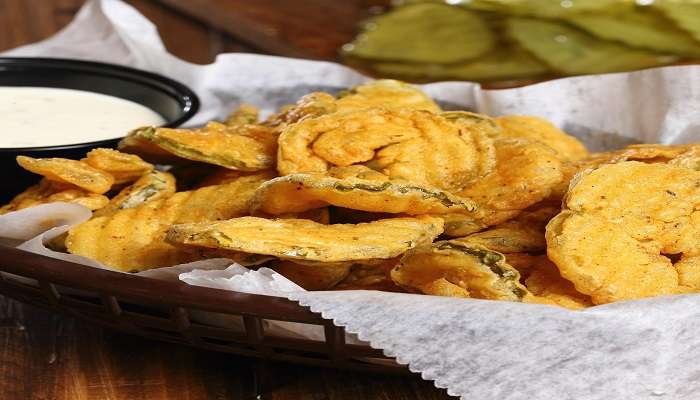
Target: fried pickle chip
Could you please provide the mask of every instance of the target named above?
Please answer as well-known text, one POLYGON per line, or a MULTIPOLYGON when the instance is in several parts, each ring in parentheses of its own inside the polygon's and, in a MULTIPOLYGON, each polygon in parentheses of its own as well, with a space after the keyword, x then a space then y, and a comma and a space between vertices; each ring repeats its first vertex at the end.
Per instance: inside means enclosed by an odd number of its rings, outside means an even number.
POLYGON ((498 300, 521 301, 528 291, 519 282, 520 276, 517 270, 507 264, 504 255, 481 246, 452 241, 441 241, 427 247, 418 248, 405 254, 399 263, 391 272, 391 278, 396 284, 407 289, 428 294, 498 300))
POLYGON ((448 120, 478 131, 482 135, 491 138, 499 138, 502 134, 501 126, 497 123, 495 119, 483 114, 465 111, 448 111, 440 113, 442 117, 448 120))
POLYGON ((370 212, 403 213, 411 215, 417 215, 429 213, 437 214, 451 212, 460 212, 469 213, 475 211, 476 207, 469 199, 464 199, 437 188, 426 187, 402 181, 383 181, 352 178, 339 179, 321 174, 293 174, 268 181, 260 187, 251 201, 251 215, 262 213, 276 215, 291 212, 301 212, 329 205, 370 212))
POLYGON ((484 204, 488 208, 498 211, 522 210, 541 201, 549 196, 553 187, 562 180, 561 164, 554 153, 547 147, 542 144, 521 139, 502 139, 496 142, 496 150, 497 162, 496 169, 490 174, 472 184, 458 193, 461 197, 472 198, 479 204, 484 204))
MULTIPOLYGON (((525 285, 532 295, 539 298, 543 298, 552 302, 557 305, 571 309, 582 309, 593 305, 589 296, 579 293, 571 282, 563 278, 556 267, 545 255, 539 256, 531 256, 532 265, 528 270, 528 275, 525 279, 525 285)), ((541 299, 533 298, 527 295, 524 300, 526 302, 539 303, 541 299)), ((505 255, 509 263, 511 260, 510 255, 505 255)))
POLYGON ((476 181, 456 194, 460 197, 473 199, 477 205, 477 210, 473 215, 461 214, 446 214, 441 216, 445 221, 445 234, 454 237, 465 236, 511 219, 519 214, 525 209, 549 197, 562 180, 561 163, 554 152, 547 146, 526 139, 508 138, 495 141, 497 162, 495 170, 483 178, 476 181))
POLYGON ((17 163, 23 168, 29 171, 43 176, 49 180, 73 185, 92 193, 102 194, 110 190, 114 182, 114 177, 110 174, 95 168, 81 161, 59 158, 33 158, 25 156, 17 156, 17 163))
POLYGON ((144 127, 135 129, 130 132, 118 143, 117 147, 119 151, 137 155, 141 158, 149 162, 157 164, 177 164, 190 163, 190 161, 179 157, 163 149, 144 137, 142 133, 150 131, 154 127, 144 127))
POLYGON ((440 116, 416 111, 410 118, 421 133, 421 137, 404 141, 378 149, 373 165, 381 172, 391 177, 428 185, 451 191, 457 191, 491 173, 495 165, 495 152, 493 140, 476 129, 459 121, 452 122, 440 116))
POLYGON ((169 243, 215 248, 221 248, 248 253, 271 255, 282 259, 330 262, 393 258, 412 248, 429 243, 442 232, 442 219, 424 216, 414 218, 396 218, 355 225, 324 225, 309 220, 293 219, 283 219, 271 220, 253 217, 242 217, 219 222, 182 224, 172 226, 168 232, 167 239, 169 243))
POLYGON ((481 245, 491 250, 503 253, 542 253, 546 252, 545 228, 550 219, 560 212, 560 206, 545 202, 534 205, 520 213, 516 218, 494 226, 486 230, 463 237, 451 240, 455 241, 481 245))
POLYGON ((19 210, 42 204, 54 202, 68 202, 80 204, 92 210, 96 210, 106 206, 110 202, 106 196, 85 191, 74 186, 42 179, 39 183, 30 187, 13 198, 10 203, 0 207, 0 215, 10 212, 19 210))
POLYGON ((155 170, 144 175, 131 185, 123 189, 114 197, 110 201, 108 205, 94 213, 94 216, 105 215, 123 209, 127 209, 136 207, 148 202, 154 201, 172 196, 176 190, 176 184, 174 176, 169 173, 155 170))
POLYGON ((691 256, 684 255, 674 264, 679 276, 679 282, 681 286, 687 287, 694 291, 700 291, 700 257, 695 255, 691 256))
POLYGON ((120 184, 133 182, 153 170, 154 166, 144 161, 136 155, 123 153, 116 150, 105 148, 99 148, 89 151, 83 161, 93 167, 106 172, 113 176, 115 184, 120 184))
MULTIPOLYGON (((483 222, 479 216, 485 215, 482 211, 478 216, 462 214, 450 213, 436 215, 443 219, 444 223, 444 234, 447 236, 456 238, 466 236, 483 230, 488 228, 489 222, 483 222)), ((511 218, 515 217, 518 213, 517 211, 510 211, 506 212, 502 212, 491 216, 490 218, 498 222, 493 223, 490 225, 494 225, 502 221, 506 221, 511 218)))
POLYGON ((217 165, 230 169, 248 171, 264 170, 274 166, 277 147, 277 136, 271 128, 260 125, 247 125, 240 127, 229 127, 221 123, 209 122, 206 127, 199 129, 146 128, 141 131, 140 135, 165 150, 181 158, 217 165))
POLYGON ((66 247, 70 253, 84 256, 98 261, 114 269, 124 271, 139 271, 153 268, 169 266, 204 258, 219 257, 218 253, 199 252, 174 246, 164 241, 168 228, 174 224, 202 221, 222 220, 247 215, 247 202, 263 179, 238 180, 228 184, 204 187, 193 191, 179 192, 167 198, 146 203, 134 208, 119 210, 111 214, 97 217, 72 228, 66 241, 66 247))
POLYGON ((509 115, 496 118, 497 123, 501 126, 501 135, 505 137, 520 137, 529 139, 543 143, 554 149, 562 161, 576 161, 586 157, 588 154, 586 147, 576 138, 562 131, 548 121, 539 117, 516 115, 509 115))
POLYGON ((603 160, 607 163, 616 163, 626 161, 639 161, 647 163, 673 163, 677 159, 688 161, 689 160, 695 160, 700 149, 700 145, 696 144, 674 145, 646 144, 634 144, 626 147, 620 150, 607 153, 598 153, 593 160, 603 160))
POLYGON ((281 260, 272 263, 271 268, 306 290, 328 290, 335 286, 349 275, 352 263, 319 263, 306 265, 289 261, 281 260))
POLYGON ((564 196, 572 179, 580 172, 590 169, 595 169, 605 164, 618 163, 626 161, 638 161, 646 163, 667 163, 673 165, 677 165, 696 170, 700 170, 700 145, 696 144, 674 145, 648 144, 634 144, 619 150, 607 152, 595 153, 584 159, 573 162, 563 164, 563 169, 564 177, 561 182, 553 192, 552 197, 560 199, 564 196))
POLYGON ((693 170, 700 171, 700 146, 696 145, 690 145, 687 150, 672 159, 667 162, 671 165, 676 165, 691 169, 693 170))
POLYGON ((334 113, 337 109, 335 97, 330 94, 323 92, 314 92, 301 97, 295 104, 284 108, 281 112, 273 115, 262 123, 263 125, 278 128, 283 128, 289 124, 292 124, 308 118, 314 118, 326 114, 334 113))
POLYGON ((226 184, 241 179, 249 179, 260 180, 258 179, 268 180, 277 177, 276 171, 272 170, 254 171, 246 171, 232 170, 224 168, 218 168, 213 172, 205 176, 206 177, 196 185, 197 188, 207 186, 226 184))
POLYGON ((543 232, 534 227, 509 221, 484 231, 472 234, 465 237, 453 239, 452 240, 458 242, 480 245, 492 250, 504 253, 530 253, 541 252, 546 249, 546 243, 543 232))
POLYGON ((333 166, 346 167, 356 164, 371 162, 373 168, 391 177, 448 190, 458 190, 465 186, 468 182, 489 172, 489 164, 484 162, 484 149, 492 145, 489 138, 480 136, 478 132, 429 112, 406 110, 395 111, 377 108, 345 113, 336 113, 302 121, 287 128, 280 134, 277 166, 281 175, 305 172, 325 173, 333 166))
POLYGON ((258 122, 259 114, 259 109, 253 106, 246 104, 241 104, 233 111, 227 117, 224 123, 228 126, 233 127, 242 127, 246 125, 252 124, 256 124, 258 122))
POLYGON ((380 109, 372 109, 343 114, 331 114, 303 120, 284 129, 279 138, 277 166, 280 175, 285 175, 302 172, 326 172, 332 165, 346 166, 371 160, 374 156, 376 149, 395 143, 420 136, 419 130, 413 127, 412 121, 406 116, 380 109), (326 135, 330 136, 319 144, 320 139, 326 135), (316 145, 323 155, 316 154, 316 145), (348 148, 341 148, 346 144, 348 148), (339 146, 331 150, 332 146, 339 146))
POLYGON ((341 93, 336 101, 337 109, 342 112, 353 111, 378 107, 397 110, 400 109, 423 110, 435 113, 440 112, 440 108, 432 99, 419 89, 409 84, 400 81, 387 79, 381 79, 372 81, 365 84, 359 85, 347 91, 341 93))
POLYGON ((594 304, 659 295, 687 292, 692 289, 681 285, 678 272, 674 265, 673 259, 695 256, 700 250, 700 245, 697 239, 700 228, 700 173, 683 167, 664 164, 648 164, 632 161, 606 165, 578 174, 565 199, 564 210, 548 223, 546 235, 549 257, 558 267, 562 276, 573 283, 579 292, 590 295, 594 304))

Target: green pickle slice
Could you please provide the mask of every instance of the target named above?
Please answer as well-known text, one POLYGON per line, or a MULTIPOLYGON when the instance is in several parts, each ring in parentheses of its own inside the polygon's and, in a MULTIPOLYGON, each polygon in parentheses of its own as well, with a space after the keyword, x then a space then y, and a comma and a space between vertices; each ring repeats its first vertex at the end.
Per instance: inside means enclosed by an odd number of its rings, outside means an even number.
POLYGON ((494 12, 511 15, 520 16, 529 16, 549 18, 560 18, 573 13, 588 12, 608 12, 620 9, 627 9, 634 6, 634 0, 472 0, 470 1, 466 0, 457 4, 463 7, 469 9, 494 12))
POLYGON ((658 1, 654 2, 653 6, 660 10, 668 17, 675 22, 678 26, 692 35, 696 40, 700 41, 700 2, 694 1, 689 1, 685 2, 665 0, 666 1, 658 1))
POLYGON ((488 26, 475 13, 447 5, 431 3, 421 3, 397 7, 388 13, 369 20, 365 25, 363 31, 354 42, 346 47, 346 55, 364 59, 415 62, 450 63, 479 57, 492 49, 494 37, 488 26))
POLYGON ((526 49, 555 69, 566 74, 574 75, 581 74, 614 72, 631 70, 667 64, 677 60, 676 57, 661 54, 649 51, 633 49, 618 43, 600 39, 562 23, 524 18, 508 18, 506 22, 508 33, 526 49))
POLYGON ((447 80, 451 79, 481 81, 513 79, 546 75, 549 71, 547 66, 523 50, 515 49, 511 52, 500 50, 490 53, 472 62, 446 65, 431 63, 414 63, 380 62, 371 64, 371 68, 383 76, 424 80, 447 80))
MULTIPOLYGON (((695 41, 686 33, 667 21, 662 15, 648 8, 638 8, 618 14, 576 14, 568 17, 567 21, 603 39, 614 40, 636 47, 645 48, 662 52, 669 52, 681 55, 700 56, 700 43, 695 41)), ((700 27, 700 11, 695 18, 696 25, 700 27)), ((700 9, 699 3, 696 8, 700 9)))

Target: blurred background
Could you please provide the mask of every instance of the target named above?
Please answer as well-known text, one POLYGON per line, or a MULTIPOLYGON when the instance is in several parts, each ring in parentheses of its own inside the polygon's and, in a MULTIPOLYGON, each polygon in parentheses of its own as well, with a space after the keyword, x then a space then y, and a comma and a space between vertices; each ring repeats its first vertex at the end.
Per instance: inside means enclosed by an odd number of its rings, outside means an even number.
MULTIPOLYGON (((168 49, 177 56, 196 63, 210 63, 221 52, 248 52, 343 62, 373 76, 397 78, 415 82, 446 80, 471 80, 497 87, 517 85, 564 76, 632 70, 664 65, 693 63, 700 59, 700 0, 345 0, 341 1, 327 0, 126 0, 156 24, 168 49)), ((0 50, 46 38, 67 24, 85 0, 0 0, 0 50)))
MULTIPOLYGON (((224 52, 250 52, 316 59, 337 60, 341 46, 352 40, 359 22, 373 11, 380 13, 382 4, 387 5, 389 1, 356 0, 171 0, 125 0, 155 23, 169 51, 182 58, 192 62, 203 64, 212 62, 217 54, 224 52)), ((85 0, 0 0, 0 50, 9 48, 46 38, 68 24, 85 0)))

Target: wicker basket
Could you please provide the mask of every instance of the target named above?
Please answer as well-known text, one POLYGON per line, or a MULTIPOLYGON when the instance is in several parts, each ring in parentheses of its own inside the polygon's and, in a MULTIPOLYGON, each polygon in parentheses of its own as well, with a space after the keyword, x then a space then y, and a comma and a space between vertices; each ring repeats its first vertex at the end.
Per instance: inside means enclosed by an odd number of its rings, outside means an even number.
POLYGON ((262 359, 328 367, 381 372, 408 372, 407 368, 384 356, 381 351, 366 346, 346 344, 344 330, 294 302, 283 298, 191 286, 179 281, 165 281, 99 269, 43 256, 6 246, 0 244, 0 293, 20 301, 91 322, 112 329, 153 339, 182 344, 213 351, 237 354, 262 359), (325 341, 318 341, 272 336, 265 331, 265 321, 284 321, 323 326, 325 341), (202 323, 193 319, 192 314, 198 312, 214 313, 242 317, 244 329, 240 331, 202 323))

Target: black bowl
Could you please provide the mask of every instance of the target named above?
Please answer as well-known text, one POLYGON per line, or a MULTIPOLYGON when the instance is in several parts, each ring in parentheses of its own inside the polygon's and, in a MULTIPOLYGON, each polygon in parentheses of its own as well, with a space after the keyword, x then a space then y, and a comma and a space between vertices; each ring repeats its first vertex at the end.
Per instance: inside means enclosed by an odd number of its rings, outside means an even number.
MULTIPOLYGON (((155 111, 166 119, 166 127, 176 127, 188 120, 196 113, 199 107, 199 100, 193 91, 180 83, 160 75, 131 68, 110 64, 65 59, 43 58, 0 58, 0 86, 29 86, 74 89, 104 94, 132 101, 143 105, 155 111)), ((85 143, 55 146, 20 148, 0 148, 0 169, 7 178, 0 180, 0 202, 6 202, 17 193, 39 179, 35 176, 18 167, 15 162, 15 157, 20 154, 35 157, 61 157, 79 159, 88 151, 97 147, 115 147, 119 138, 85 143)))

